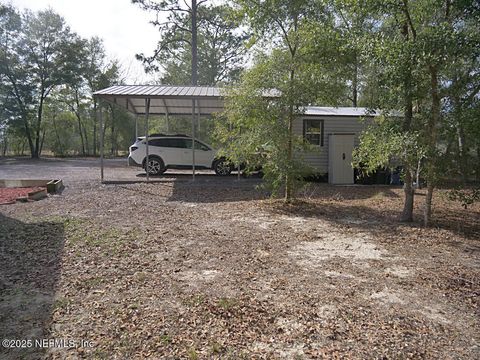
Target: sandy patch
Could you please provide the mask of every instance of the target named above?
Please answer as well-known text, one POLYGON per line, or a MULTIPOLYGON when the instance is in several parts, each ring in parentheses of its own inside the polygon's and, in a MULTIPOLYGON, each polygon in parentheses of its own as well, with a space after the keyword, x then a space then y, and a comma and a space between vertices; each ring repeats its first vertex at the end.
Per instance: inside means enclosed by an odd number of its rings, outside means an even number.
POLYGON ((403 304, 406 302, 400 297, 399 293, 396 292, 388 289, 385 289, 379 292, 375 293, 374 293, 369 297, 372 299, 377 300, 384 304, 403 304))
POLYGON ((331 258, 338 257, 347 259, 360 261, 371 260, 378 260, 384 255, 385 251, 375 244, 369 241, 370 237, 366 234, 359 233, 355 236, 350 236, 338 233, 324 234, 321 240, 317 241, 301 243, 288 253, 297 259, 299 263, 305 266, 310 266, 321 265, 322 262, 331 258))

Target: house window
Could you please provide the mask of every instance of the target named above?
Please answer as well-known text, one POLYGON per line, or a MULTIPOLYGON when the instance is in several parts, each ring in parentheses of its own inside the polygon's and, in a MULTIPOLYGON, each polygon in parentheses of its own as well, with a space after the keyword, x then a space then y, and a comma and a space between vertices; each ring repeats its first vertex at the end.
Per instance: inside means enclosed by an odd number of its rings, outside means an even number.
POLYGON ((324 120, 310 120, 304 119, 303 126, 303 132, 305 141, 313 145, 322 146, 324 145, 323 137, 324 129, 324 120))

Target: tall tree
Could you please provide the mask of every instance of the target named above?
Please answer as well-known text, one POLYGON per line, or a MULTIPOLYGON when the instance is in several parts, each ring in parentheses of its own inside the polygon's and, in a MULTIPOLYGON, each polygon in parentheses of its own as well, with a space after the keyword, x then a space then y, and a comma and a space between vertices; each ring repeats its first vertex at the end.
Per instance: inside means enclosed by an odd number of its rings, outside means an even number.
POLYGON ((102 40, 95 37, 84 42, 83 57, 78 59, 79 72, 80 76, 56 93, 56 99, 64 103, 75 116, 77 120, 77 126, 82 146, 82 153, 84 156, 93 153, 94 157, 97 152, 98 132, 96 115, 98 106, 97 99, 92 96, 93 92, 122 82, 120 68, 116 60, 110 61, 106 58, 102 40))
POLYGON ((276 192, 283 187, 285 201, 290 202, 294 197, 295 182, 302 178, 303 163, 299 158, 299 150, 307 148, 302 139, 294 136, 293 125, 295 117, 302 113, 305 106, 320 99, 324 103, 334 103, 343 79, 331 74, 337 75, 332 59, 338 45, 335 41, 336 37, 332 30, 334 18, 324 3, 311 0, 288 2, 274 0, 262 1, 250 0, 238 1, 238 10, 244 14, 247 24, 254 30, 257 49, 267 49, 258 57, 256 65, 244 75, 238 89, 232 90, 228 99, 226 112, 231 126, 218 129, 220 137, 227 146, 227 155, 233 160, 238 162, 247 156, 254 166, 259 151, 266 154, 261 158, 264 168, 267 182, 276 192), (313 41, 322 38, 320 42, 313 41))
MULTIPOLYGON (((169 32, 183 34, 187 33, 191 35, 188 39, 182 36, 177 37, 175 36, 163 44, 161 40, 152 58, 156 58, 157 54, 164 51, 165 47, 174 43, 183 42, 190 45, 191 55, 191 85, 197 85, 198 79, 198 48, 197 44, 198 40, 198 23, 197 21, 199 8, 207 0, 191 0, 190 5, 186 1, 170 0, 162 0, 158 1, 150 0, 132 0, 132 3, 137 4, 145 10, 156 12, 157 19, 151 23, 159 27, 160 32, 169 32), (185 13, 190 20, 189 26, 185 28, 184 17, 185 13), (164 15, 168 18, 164 22, 164 15)), ((144 55, 140 54, 137 58, 148 61, 144 55)))
POLYGON ((142 54, 137 55, 138 59, 142 61, 147 72, 162 71, 161 82, 171 84, 184 84, 189 82, 193 84, 210 85, 237 79, 243 62, 242 57, 245 51, 244 41, 248 37, 238 28, 238 22, 232 12, 230 7, 224 4, 215 6, 204 4, 205 0, 181 8, 175 1, 175 5, 140 1, 133 1, 142 4, 143 8, 157 12, 157 17, 161 17, 163 12, 168 12, 167 21, 162 21, 158 19, 152 23, 158 28, 161 38, 153 55, 149 56, 142 54), (198 73, 197 68, 203 70, 198 73))
POLYGON ((33 85, 27 81, 28 77, 27 69, 22 66, 21 59, 18 53, 18 36, 21 32, 22 28, 22 20, 21 16, 16 9, 8 5, 0 4, 0 27, 1 31, 0 52, 1 59, 0 66, 1 105, 3 109, 2 114, 2 127, 5 128, 9 125, 10 129, 21 130, 27 136, 29 145, 31 150, 33 149, 33 143, 30 131, 30 124, 29 120, 32 115, 32 110, 29 105, 31 101, 31 95, 33 92, 33 85))
POLYGON ((27 11, 22 15, 19 31, 11 43, 12 45, 6 48, 1 70, 2 78, 6 80, 4 84, 15 101, 19 116, 23 122, 25 131, 29 144, 32 158, 39 158, 41 149, 41 133, 44 104, 54 88, 58 86, 69 82, 80 76, 78 66, 77 57, 82 55, 83 44, 76 34, 72 33, 62 18, 51 10, 46 10, 35 13, 27 11))
POLYGON ((445 72, 451 65, 453 60, 459 56, 463 58, 478 57, 475 42, 470 40, 470 34, 465 28, 468 16, 469 2, 433 1, 428 0, 414 1, 385 2, 373 0, 371 1, 353 1, 357 8, 362 7, 367 9, 376 22, 376 32, 372 34, 372 46, 367 46, 379 64, 380 73, 378 77, 382 79, 384 84, 382 97, 385 101, 380 106, 385 109, 403 109, 403 124, 401 128, 394 126, 395 117, 376 125, 385 128, 379 132, 385 134, 384 142, 398 143, 398 139, 415 140, 414 146, 405 146, 404 151, 399 152, 395 146, 391 145, 392 152, 376 158, 374 149, 379 143, 364 135, 360 150, 357 153, 357 162, 371 169, 381 164, 386 165, 394 158, 399 159, 404 168, 405 188, 405 200, 402 220, 411 221, 415 189, 411 187, 415 163, 422 159, 424 169, 423 175, 427 182, 427 193, 424 206, 424 222, 426 226, 430 223, 433 191, 443 174, 441 137, 439 133, 446 123, 447 114, 452 110, 445 106, 445 86, 451 82, 443 80, 445 72))

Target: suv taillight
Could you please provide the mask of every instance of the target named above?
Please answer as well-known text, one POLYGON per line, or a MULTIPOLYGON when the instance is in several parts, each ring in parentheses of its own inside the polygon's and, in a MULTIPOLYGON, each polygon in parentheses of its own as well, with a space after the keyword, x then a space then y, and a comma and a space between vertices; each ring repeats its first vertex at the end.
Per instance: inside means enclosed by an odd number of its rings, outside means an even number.
POLYGON ((134 146, 133 146, 130 148, 131 152, 132 152, 138 149, 138 147, 134 146))

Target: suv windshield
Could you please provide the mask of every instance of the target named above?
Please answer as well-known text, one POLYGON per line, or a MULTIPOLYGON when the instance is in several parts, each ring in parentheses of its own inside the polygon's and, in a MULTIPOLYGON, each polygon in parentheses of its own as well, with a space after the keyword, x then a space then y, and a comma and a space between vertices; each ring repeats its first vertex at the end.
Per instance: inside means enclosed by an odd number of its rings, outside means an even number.
MULTIPOLYGON (((203 144, 198 141, 195 141, 195 149, 198 150, 206 150, 204 151, 210 150, 210 148, 203 144)), ((187 144, 186 145, 187 148, 190 149, 192 148, 192 143, 191 139, 186 139, 187 144)))

